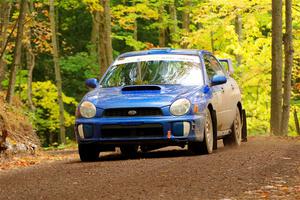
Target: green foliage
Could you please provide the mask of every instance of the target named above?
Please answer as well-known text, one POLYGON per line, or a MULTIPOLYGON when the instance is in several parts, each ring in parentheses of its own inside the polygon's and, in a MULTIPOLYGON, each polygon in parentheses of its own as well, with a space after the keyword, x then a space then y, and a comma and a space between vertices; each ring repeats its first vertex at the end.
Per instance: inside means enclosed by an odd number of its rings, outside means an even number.
MULTIPOLYGON (((271 51, 271 2, 267 0, 233 0, 229 1, 223 0, 190 0, 190 6, 184 5, 185 0, 113 0, 110 1, 114 57, 121 53, 133 50, 142 50, 157 47, 159 43, 159 28, 165 28, 166 42, 169 46, 177 48, 186 48, 205 49, 213 52, 220 58, 231 58, 236 65, 236 59, 238 55, 243 59, 239 66, 235 68, 234 78, 239 82, 243 97, 243 106, 247 109, 249 134, 264 134, 268 132, 269 128, 270 109, 271 51), (238 15, 242 18, 242 36, 240 40, 236 33, 235 20, 238 15), (190 18, 189 32, 183 29, 183 11, 188 11, 190 18), (172 3, 177 13, 174 21, 170 9, 172 3), (175 33, 170 32, 175 28, 175 33)), ((92 26, 96 11, 104 11, 98 0, 62 0, 56 1, 56 6, 61 73, 63 80, 63 91, 65 95, 67 125, 72 126, 75 100, 79 101, 87 91, 84 82, 87 78, 98 77, 99 73, 97 48, 90 47, 92 26)), ((58 106, 56 102, 56 87, 48 80, 55 81, 51 49, 51 35, 48 14, 48 1, 36 0, 33 3, 33 19, 26 22, 25 27, 30 27, 32 32, 31 41, 33 52, 36 56, 33 77, 33 94, 36 111, 33 117, 39 133, 42 137, 47 138, 46 132, 57 133, 58 129, 58 106)), ((292 109, 297 109, 300 114, 300 0, 294 0, 293 5, 293 21, 294 63, 292 77, 292 97, 291 101, 292 109)), ((27 70, 20 70, 16 79, 17 93, 21 85, 26 85, 27 80, 27 70)), ((9 42, 8 48, 4 55, 9 69, 12 62, 14 46, 13 42, 9 42)), ((18 16, 18 6, 12 6, 12 11, 9 27, 10 31, 18 16)), ((291 135, 295 133, 293 118, 290 118, 290 129, 291 135)), ((26 69, 26 55, 23 54, 21 69, 26 69)), ((2 84, 6 89, 8 84, 8 73, 2 84)), ((26 86, 23 86, 22 97, 26 100, 26 86)), ((26 36, 23 43, 27 43, 31 39, 26 36)), ((15 39, 15 32, 10 40, 15 39)))
POLYGON ((85 80, 89 78, 97 78, 99 73, 99 69, 96 56, 85 52, 80 52, 82 53, 78 53, 73 56, 69 56, 60 60, 60 63, 62 72, 62 76, 64 80, 63 83, 63 89, 66 94, 66 95, 71 96, 78 100, 80 100, 85 93, 87 92, 87 88, 85 86, 85 80))
MULTIPOLYGON (((259 2, 242 0, 234 0, 229 2, 224 0, 211 0, 199 3, 192 9, 193 17, 193 21, 199 28, 194 30, 183 38, 183 43, 188 43, 188 47, 192 48, 205 49, 214 51, 217 56, 221 58, 225 57, 230 58, 234 61, 237 55, 242 56, 242 62, 240 66, 236 68, 234 76, 239 83, 243 97, 243 106, 246 108, 248 117, 248 126, 250 134, 263 134, 268 133, 269 129, 270 112, 271 72, 271 22, 270 3, 264 0, 259 2), (243 25, 242 34, 242 38, 239 42, 238 36, 235 31, 235 19, 237 15, 241 16, 243 25)), ((294 68, 293 76, 294 84, 294 99, 298 99, 300 87, 298 78, 300 61, 294 68)), ((292 135, 295 130, 293 119, 291 117, 290 124, 290 131, 292 135)), ((299 37, 295 36, 295 46, 299 47, 299 37)), ((294 19, 295 23, 294 28, 296 33, 300 29, 296 27, 298 23, 294 19)), ((295 101, 292 101, 292 107, 296 106, 295 101)), ((295 16, 299 16, 298 12, 295 16)), ((296 53, 295 57, 299 56, 296 53)))
MULTIPOLYGON (((43 141, 43 143, 48 143, 44 140, 46 140, 46 134, 54 134, 58 133, 59 127, 59 106, 57 100, 57 89, 55 85, 49 81, 43 82, 32 82, 32 100, 35 107, 35 111, 32 118, 38 134, 43 141)), ((70 128, 73 124, 75 119, 73 113, 71 114, 65 111, 64 115, 65 117, 65 126, 70 128)), ((63 95, 63 100, 64 104, 75 107, 78 104, 74 98, 63 95)), ((22 99, 27 99, 26 92, 28 86, 24 85, 21 95, 22 99)))
MULTIPOLYGON (((27 76, 28 70, 19 70, 16 77, 16 86, 17 88, 23 84, 27 83, 27 76)), ((1 87, 8 88, 9 82, 9 80, 8 79, 4 79, 1 84, 3 86, 1 87)))

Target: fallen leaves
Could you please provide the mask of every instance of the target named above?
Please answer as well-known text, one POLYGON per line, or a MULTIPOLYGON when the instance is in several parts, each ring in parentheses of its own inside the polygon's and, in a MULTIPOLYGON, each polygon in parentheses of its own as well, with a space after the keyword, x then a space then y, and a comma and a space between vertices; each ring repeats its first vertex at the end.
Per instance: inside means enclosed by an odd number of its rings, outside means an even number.
POLYGON ((0 157, 0 171, 2 170, 6 170, 22 168, 27 167, 38 164, 45 163, 49 163, 51 162, 64 160, 73 159, 78 157, 77 152, 74 150, 67 150, 69 151, 61 150, 62 151, 55 150, 57 151, 40 151, 38 152, 34 155, 25 155, 27 154, 10 157, 0 157))

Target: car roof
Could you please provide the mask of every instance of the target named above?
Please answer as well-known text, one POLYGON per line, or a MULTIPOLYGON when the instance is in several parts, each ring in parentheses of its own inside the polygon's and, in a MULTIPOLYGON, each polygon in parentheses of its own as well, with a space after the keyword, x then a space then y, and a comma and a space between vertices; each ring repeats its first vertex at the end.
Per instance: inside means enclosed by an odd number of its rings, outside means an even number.
POLYGON ((205 50, 187 49, 182 49, 164 48, 156 48, 154 49, 147 50, 141 51, 135 51, 124 53, 119 56, 119 58, 123 58, 127 57, 136 56, 146 55, 153 54, 170 54, 187 55, 198 55, 205 52, 206 53, 211 53, 205 50))

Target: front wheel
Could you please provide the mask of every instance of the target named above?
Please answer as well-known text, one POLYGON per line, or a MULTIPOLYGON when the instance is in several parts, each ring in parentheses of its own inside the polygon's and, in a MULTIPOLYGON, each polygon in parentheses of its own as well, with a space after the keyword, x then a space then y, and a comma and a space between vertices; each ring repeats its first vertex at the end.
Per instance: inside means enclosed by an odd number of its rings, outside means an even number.
POLYGON ((79 144, 78 146, 78 150, 81 161, 86 162, 96 161, 99 157, 99 153, 101 152, 97 149, 96 145, 90 144, 79 144))
POLYGON ((236 111, 236 113, 231 130, 231 134, 226 136, 227 137, 223 138, 223 142, 224 146, 240 146, 242 138, 242 130, 241 115, 239 110, 237 106, 236 111))
POLYGON ((189 150, 197 154, 209 154, 213 152, 214 141, 213 128, 213 123, 210 111, 208 110, 210 109, 206 109, 206 117, 204 131, 204 140, 201 142, 191 142, 188 146, 189 150))

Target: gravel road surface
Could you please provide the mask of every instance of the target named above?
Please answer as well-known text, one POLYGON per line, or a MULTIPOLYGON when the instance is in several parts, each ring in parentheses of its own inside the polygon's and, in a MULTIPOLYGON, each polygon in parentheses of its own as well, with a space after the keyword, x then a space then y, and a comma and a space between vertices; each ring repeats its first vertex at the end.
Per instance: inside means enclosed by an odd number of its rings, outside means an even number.
POLYGON ((233 148, 221 147, 211 155, 204 155, 192 156, 186 149, 174 148, 167 148, 139 155, 137 159, 124 160, 118 153, 106 153, 102 155, 98 162, 81 163, 75 151, 69 151, 70 159, 48 163, 40 164, 30 167, 4 171, 0 171, 0 199, 87 199, 300 199, 300 139, 294 139, 267 137, 251 137, 247 143, 243 143, 240 148, 233 148))

